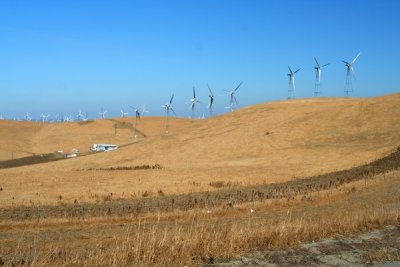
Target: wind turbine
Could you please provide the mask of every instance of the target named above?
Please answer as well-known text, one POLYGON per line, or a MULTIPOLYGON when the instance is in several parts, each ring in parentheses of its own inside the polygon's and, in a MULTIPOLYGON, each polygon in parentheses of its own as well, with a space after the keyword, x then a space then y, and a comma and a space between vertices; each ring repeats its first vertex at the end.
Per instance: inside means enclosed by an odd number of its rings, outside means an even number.
POLYGON ((140 121, 140 109, 138 108, 132 107, 134 106, 130 106, 128 107, 132 108, 135 114, 135 120, 134 133, 134 137, 137 138, 137 124, 139 119, 140 121))
POLYGON ((214 96, 212 91, 211 90, 209 85, 208 84, 209 94, 209 100, 208 107, 210 115, 211 117, 213 110, 214 96))
POLYGON ((150 111, 146 110, 146 105, 143 105, 141 108, 142 112, 141 113, 142 118, 144 115, 144 114, 149 112, 150 111))
POLYGON ((30 117, 28 112, 27 112, 24 117, 25 119, 25 121, 31 121, 32 120, 31 117, 30 117))
POLYGON ((288 68, 290 72, 291 73, 287 74, 289 77, 289 82, 288 95, 288 99, 290 99, 294 98, 295 86, 295 76, 297 72, 301 70, 301 68, 297 69, 294 73, 290 67, 289 65, 288 68))
POLYGON ((42 112, 40 116, 40 117, 42 121, 42 123, 47 122, 47 120, 50 115, 49 114, 47 115, 43 114, 42 112))
POLYGON ((316 71, 315 88, 314 92, 314 96, 318 97, 317 96, 321 93, 320 87, 321 83, 321 78, 322 68, 330 64, 330 63, 325 64, 321 66, 315 56, 314 55, 314 59, 317 65, 314 67, 316 71))
POLYGON ((120 108, 121 118, 123 118, 127 115, 129 114, 125 112, 121 109, 120 108))
POLYGON ((77 116, 76 116, 78 121, 81 121, 85 119, 85 116, 83 115, 81 110, 80 110, 77 116))
POLYGON ((165 109, 166 115, 166 133, 170 132, 169 131, 168 124, 170 110, 171 111, 176 115, 176 114, 172 107, 172 103, 174 95, 173 93, 169 102, 169 103, 166 104, 161 106, 162 107, 165 109))
POLYGON ((358 53, 356 57, 350 62, 349 62, 342 60, 343 63, 345 63, 346 71, 345 91, 346 96, 347 95, 353 91, 352 83, 352 79, 351 74, 353 75, 353 78, 355 78, 355 72, 353 66, 353 65, 361 54, 362 53, 358 53))
POLYGON ((196 96, 195 89, 193 86, 193 98, 190 99, 190 103, 189 103, 191 110, 191 118, 193 119, 195 115, 195 107, 196 103, 202 103, 196 99, 196 96))
POLYGON ((101 108, 101 112, 99 112, 99 113, 101 117, 101 119, 105 120, 103 119, 105 119, 105 115, 107 112, 107 110, 103 110, 103 108, 101 108))
POLYGON ((230 97, 230 104, 229 106, 231 107, 231 111, 232 111, 234 106, 238 107, 238 103, 236 97, 236 92, 242 84, 244 82, 241 82, 235 89, 230 91, 228 90, 224 90, 226 93, 227 91, 230 97))

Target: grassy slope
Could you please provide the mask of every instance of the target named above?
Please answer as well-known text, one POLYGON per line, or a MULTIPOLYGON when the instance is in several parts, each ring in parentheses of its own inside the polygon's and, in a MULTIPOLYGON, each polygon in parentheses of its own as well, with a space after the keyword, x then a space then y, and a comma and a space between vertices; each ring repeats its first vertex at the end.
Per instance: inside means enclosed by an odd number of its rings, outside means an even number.
MULTIPOLYGON (((113 152, 98 154, 65 161, 30 166, 0 171, 0 185, 6 189, 0 195, 0 203, 9 205, 13 196, 17 203, 35 199, 50 203, 56 201, 57 195, 62 194, 66 200, 78 199, 90 202, 90 194, 130 194, 162 189, 166 194, 210 189, 209 182, 219 180, 245 184, 286 181, 292 178, 318 174, 362 164, 384 155, 400 144, 400 93, 372 99, 332 98, 304 99, 266 103, 244 108, 232 113, 203 120, 172 119, 170 135, 163 135, 164 119, 155 117, 143 118, 138 128, 147 136, 140 142, 113 152), (138 171, 90 171, 86 169, 139 165, 157 163, 164 166, 164 170, 138 171), (29 191, 21 186, 30 184, 29 191)), ((10 152, 23 153, 45 153, 61 149, 67 151, 75 147, 84 151, 94 143, 108 143, 125 144, 133 141, 131 127, 127 124, 132 118, 125 118, 126 125, 120 124, 115 137, 114 121, 108 120, 86 123, 50 124, 0 121, 0 157, 9 158, 10 152)))

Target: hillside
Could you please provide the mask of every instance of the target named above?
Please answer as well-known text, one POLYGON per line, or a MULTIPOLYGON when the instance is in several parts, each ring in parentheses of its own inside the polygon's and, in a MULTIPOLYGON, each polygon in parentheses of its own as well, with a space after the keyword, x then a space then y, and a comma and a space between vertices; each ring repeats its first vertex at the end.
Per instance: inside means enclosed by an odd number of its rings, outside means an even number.
MULTIPOLYGON (((68 199, 78 198, 89 201, 92 194, 138 194, 145 191, 172 193, 207 190, 211 189, 210 182, 220 181, 241 184, 266 183, 277 182, 344 169, 371 161, 388 153, 400 144, 400 94, 369 99, 349 98, 316 98, 264 103, 240 109, 234 112, 203 120, 171 119, 170 134, 164 134, 164 117, 144 117, 137 128, 146 136, 138 138, 138 142, 121 148, 117 151, 97 154, 64 161, 0 170, 0 186, 11 188, 0 195, 1 202, 9 204, 12 195, 19 200, 35 198, 34 194, 45 195, 50 202, 56 201, 56 195, 61 194, 68 199), (164 168, 159 170, 125 171, 113 171, 95 170, 116 167, 138 166, 159 164, 164 168), (15 182, 10 181, 9 177, 17 177, 18 184, 34 181, 29 192, 22 192, 15 182)), ((110 120, 98 120, 93 122, 56 124, 0 121, 0 159, 9 159, 11 152, 18 156, 36 153, 46 153, 58 150, 70 151, 74 147, 86 152, 93 143, 113 143, 121 145, 134 142, 131 118, 110 120)))

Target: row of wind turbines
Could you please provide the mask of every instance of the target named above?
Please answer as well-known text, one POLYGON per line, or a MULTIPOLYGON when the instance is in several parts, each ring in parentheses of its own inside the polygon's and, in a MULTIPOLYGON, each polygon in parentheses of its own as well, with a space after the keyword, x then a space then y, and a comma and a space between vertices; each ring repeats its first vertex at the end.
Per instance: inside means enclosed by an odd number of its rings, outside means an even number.
MULTIPOLYGON (((70 115, 65 117, 62 113, 58 115, 54 115, 54 121, 49 121, 50 114, 40 114, 40 121, 45 122, 63 122, 84 121, 88 120, 88 115, 79 111, 75 118, 70 115)), ((351 62, 343 60, 342 61, 345 65, 346 70, 345 93, 347 95, 353 91, 352 83, 352 79, 355 78, 354 64, 362 53, 358 53, 356 57, 351 62)), ((314 57, 316 65, 314 68, 316 71, 315 81, 314 96, 317 97, 321 94, 321 81, 322 69, 331 63, 324 64, 320 64, 316 57, 314 57)), ((300 68, 294 71, 288 66, 289 71, 288 75, 289 79, 288 99, 293 99, 295 96, 295 80, 296 74, 302 69, 300 68)), ((223 90, 229 94, 229 106, 224 107, 232 111, 239 106, 236 96, 236 93, 243 83, 242 81, 234 90, 223 90)), ((165 132, 169 133, 169 119, 171 112, 176 116, 175 110, 173 109, 172 104, 174 97, 173 93, 168 103, 161 106, 165 111, 166 117, 166 123, 165 132)), ((134 127, 135 131, 135 139, 137 136, 137 125, 141 117, 149 111, 143 106, 139 108, 133 106, 129 106, 133 111, 135 118, 135 123, 134 127)), ((196 98, 196 89, 193 86, 193 97, 186 103, 191 111, 191 118, 195 118, 195 112, 197 104, 201 104, 202 102, 196 98)), ((207 108, 210 116, 212 116, 214 104, 215 96, 208 84, 208 91, 209 91, 207 108)), ((107 111, 102 108, 99 114, 101 119, 105 119, 107 111)), ((24 118, 27 122, 33 120, 27 112, 24 118)), ((129 114, 120 108, 121 117, 125 117, 129 114)), ((4 119, 3 118, 0 114, 0 119, 4 119)))
MULTIPOLYGON (((355 76, 354 66, 353 66, 361 54, 362 53, 358 53, 356 57, 351 61, 347 61, 343 60, 341 61, 345 64, 346 72, 345 90, 344 91, 347 97, 353 90, 352 81, 355 76)), ((321 65, 315 56, 314 58, 316 65, 314 68, 316 71, 315 85, 314 92, 314 96, 318 97, 321 93, 321 79, 322 69, 331 63, 323 64, 321 65)), ((288 75, 289 79, 288 98, 289 99, 295 98, 295 77, 297 73, 302 69, 300 68, 295 71, 291 71, 293 70, 288 66, 289 71, 288 75)))

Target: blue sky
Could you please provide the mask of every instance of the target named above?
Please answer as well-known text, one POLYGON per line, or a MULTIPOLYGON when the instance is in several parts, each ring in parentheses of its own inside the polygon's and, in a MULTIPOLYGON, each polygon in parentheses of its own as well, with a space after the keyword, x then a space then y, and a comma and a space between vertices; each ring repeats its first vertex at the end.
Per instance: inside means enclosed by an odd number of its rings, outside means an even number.
MULTIPOLYGON (((191 114, 185 104, 191 96, 194 85, 200 100, 207 102, 207 83, 214 90, 217 113, 226 112, 225 106, 229 105, 229 97, 221 90, 234 88, 239 82, 244 81, 237 93, 238 101, 241 106, 287 98, 288 85, 287 66, 302 69, 296 77, 296 98, 313 97, 314 83, 314 55, 323 63, 332 62, 323 72, 322 81, 323 96, 342 97, 344 93, 345 69, 340 60, 352 60, 359 52, 363 53, 355 65, 356 77, 353 96, 368 97, 400 92, 398 68, 400 64, 400 54, 398 50, 400 35, 400 1, 319 1, 315 0, 291 1, 235 1, 231 0, 175 1, 40 1, 1 0, 0 5, 0 113, 5 117, 22 117, 27 112, 37 118, 42 112, 53 114, 61 112, 75 114, 81 109, 94 118, 102 107, 108 111, 108 116, 119 116, 120 108, 128 109, 128 105, 146 105, 150 115, 160 115, 164 113, 160 106, 168 101, 172 93, 176 95, 173 105, 179 116, 187 117, 191 114)), ((207 111, 205 104, 197 109, 198 116, 207 111)))

